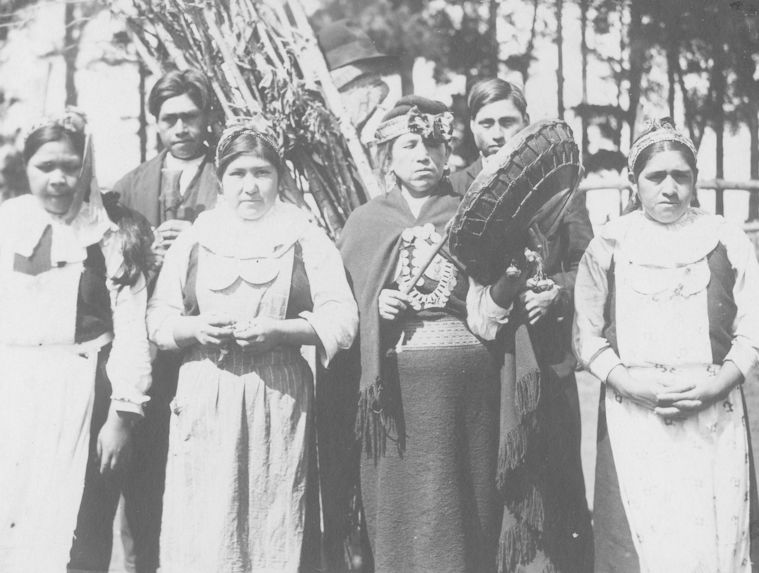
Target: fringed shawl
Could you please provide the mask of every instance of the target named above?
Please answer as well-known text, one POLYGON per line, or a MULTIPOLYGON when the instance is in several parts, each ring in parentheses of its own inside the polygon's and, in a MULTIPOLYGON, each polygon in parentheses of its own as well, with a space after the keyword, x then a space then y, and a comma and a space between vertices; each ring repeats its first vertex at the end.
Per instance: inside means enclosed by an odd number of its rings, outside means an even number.
POLYGON ((386 453, 387 438, 397 440, 398 453, 405 451, 405 434, 398 426, 402 413, 399 388, 386 384, 383 375, 383 358, 387 349, 384 343, 377 302, 380 291, 391 283, 398 262, 401 234, 406 228, 429 223, 441 229, 456 212, 460 198, 454 194, 446 180, 422 207, 419 217, 415 219, 397 187, 374 199, 352 213, 345 226, 339 244, 345 265, 353 287, 359 310, 359 347, 352 350, 360 352, 360 390, 355 428, 356 436, 368 455, 378 458, 386 453))

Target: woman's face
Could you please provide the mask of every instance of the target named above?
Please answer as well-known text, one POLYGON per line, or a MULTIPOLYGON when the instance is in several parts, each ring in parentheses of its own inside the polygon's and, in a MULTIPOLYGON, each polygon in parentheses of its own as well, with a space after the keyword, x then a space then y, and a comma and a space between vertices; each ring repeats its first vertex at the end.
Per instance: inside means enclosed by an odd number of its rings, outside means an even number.
POLYGON ((390 169, 394 172, 404 187, 414 196, 425 196, 435 187, 442 178, 449 151, 447 145, 443 143, 437 144, 426 142, 420 134, 407 133, 398 137, 392 144, 390 169))
POLYGON ((275 204, 278 194, 278 174, 276 166, 266 159, 255 154, 243 154, 231 161, 224 172, 221 181, 223 198, 227 204, 242 220, 257 220, 264 216, 275 204))
POLYGON ((44 209, 52 214, 61 216, 67 214, 75 201, 80 200, 84 189, 78 185, 82 163, 82 157, 78 154, 69 140, 65 139, 45 143, 32 155, 27 164, 26 171, 31 193, 39 199, 44 209))
POLYGON ((688 209, 695 192, 695 174, 689 165, 681 151, 675 150, 664 150, 652 155, 638 176, 637 185, 637 191, 644 211, 650 218, 661 223, 671 223, 680 219, 688 209))

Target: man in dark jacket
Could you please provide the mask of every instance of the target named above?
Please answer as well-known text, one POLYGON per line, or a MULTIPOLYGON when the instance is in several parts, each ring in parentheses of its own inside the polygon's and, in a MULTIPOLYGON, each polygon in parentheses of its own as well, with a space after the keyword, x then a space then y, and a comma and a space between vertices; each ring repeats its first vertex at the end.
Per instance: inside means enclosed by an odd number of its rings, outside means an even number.
MULTIPOLYGON (((546 445, 538 465, 545 464, 547 468, 544 500, 547 522, 553 522, 550 535, 545 531, 543 549, 558 571, 591 572, 593 560, 593 542, 581 463, 581 426, 578 395, 574 371, 576 363, 571 346, 571 328, 573 316, 573 293, 577 266, 593 235, 583 195, 577 195, 568 206, 556 231, 546 237, 539 222, 532 226, 533 247, 540 251, 544 264, 544 271, 555 283, 554 287, 542 292, 524 291, 511 313, 529 324, 529 336, 541 373, 540 418, 547 422, 542 429, 546 445)), ((486 78, 473 86, 467 100, 470 116, 470 127, 481 156, 469 167, 450 176, 455 192, 463 195, 487 162, 509 139, 529 124, 526 100, 520 88, 504 80, 486 78)))
MULTIPOLYGON (((189 69, 184 71, 170 71, 157 81, 148 98, 148 109, 155 118, 159 137, 164 149, 154 158, 142 164, 124 176, 114 187, 122 203, 144 215, 155 229, 154 253, 159 271, 166 251, 181 232, 190 226, 199 213, 215 204, 219 189, 208 139, 212 92, 207 77, 195 70, 189 69)), ((135 429, 132 462, 124 480, 125 515, 132 544, 125 543, 126 567, 132 573, 155 573, 158 567, 159 540, 170 415, 169 404, 175 392, 179 363, 176 353, 158 352, 153 364, 153 382, 150 402, 146 405, 145 418, 135 429)))

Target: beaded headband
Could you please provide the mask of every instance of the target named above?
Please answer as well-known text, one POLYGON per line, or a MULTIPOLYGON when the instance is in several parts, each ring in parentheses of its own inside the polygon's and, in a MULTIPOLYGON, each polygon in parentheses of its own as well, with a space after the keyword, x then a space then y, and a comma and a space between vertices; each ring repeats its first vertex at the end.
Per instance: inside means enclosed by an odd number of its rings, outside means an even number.
POLYGON ((453 115, 447 111, 435 115, 422 113, 417 106, 413 106, 406 114, 394 117, 380 124, 375 132, 375 143, 380 144, 390 141, 406 133, 412 133, 420 135, 425 139, 438 143, 447 143, 451 140, 453 133, 453 115))
POLYGON ((628 168, 630 173, 634 173, 635 165, 641 153, 650 146, 665 141, 671 141, 679 143, 685 146, 692 154, 695 160, 697 156, 697 151, 691 139, 675 128, 671 118, 666 117, 659 119, 653 119, 648 121, 642 134, 632 144, 628 158, 628 168))
POLYGON ((217 169, 220 167, 220 159, 224 154, 230 145, 240 136, 244 134, 250 135, 254 137, 277 154, 281 156, 281 151, 276 138, 272 130, 262 119, 246 118, 239 118, 225 128, 216 146, 215 159, 214 163, 217 169))
POLYGON ((71 134, 82 134, 86 133, 87 123, 86 115, 79 109, 72 107, 67 107, 62 114, 43 117, 34 123, 23 133, 22 140, 22 145, 25 147, 30 136, 37 131, 45 127, 52 126, 57 126, 71 134))

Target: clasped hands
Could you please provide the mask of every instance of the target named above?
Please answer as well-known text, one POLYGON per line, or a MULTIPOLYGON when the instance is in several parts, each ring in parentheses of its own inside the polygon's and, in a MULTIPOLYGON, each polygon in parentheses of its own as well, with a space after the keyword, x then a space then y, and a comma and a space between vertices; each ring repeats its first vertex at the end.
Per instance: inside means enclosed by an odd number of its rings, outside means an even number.
POLYGON ((645 408, 652 410, 664 419, 681 420, 706 408, 717 401, 726 397, 730 391, 742 378, 742 374, 732 362, 726 362, 716 375, 695 375, 686 381, 678 380, 668 380, 665 375, 649 380, 632 375, 623 365, 616 366, 608 375, 607 384, 621 396, 645 408))
POLYGON ((248 348, 255 353, 266 353, 282 343, 283 339, 283 332, 279 325, 281 321, 267 317, 259 317, 246 321, 239 321, 219 313, 206 313, 194 317, 193 336, 198 343, 208 348, 221 348, 229 344, 235 344, 242 348, 248 348))

